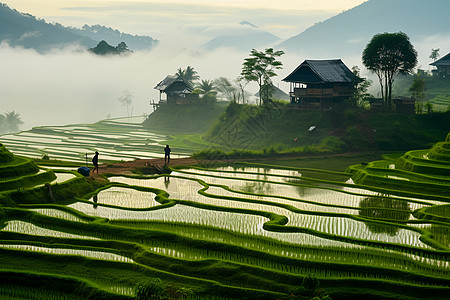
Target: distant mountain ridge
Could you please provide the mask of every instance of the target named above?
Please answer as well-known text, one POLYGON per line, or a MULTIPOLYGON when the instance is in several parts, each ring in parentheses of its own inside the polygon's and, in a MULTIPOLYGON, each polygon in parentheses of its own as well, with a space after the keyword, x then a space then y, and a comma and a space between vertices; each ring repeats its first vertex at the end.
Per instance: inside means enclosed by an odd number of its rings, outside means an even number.
MULTIPOLYGON (((410 37, 413 43, 434 35, 450 35, 450 17, 448 13, 450 9, 450 1, 446 0, 369 0, 353 8, 308 28, 303 32, 281 43, 277 46, 285 50, 294 52, 309 53, 315 58, 324 57, 339 57, 360 54, 373 36, 378 33, 403 31, 410 37)), ((430 45, 430 51, 432 47, 439 48, 439 45, 430 45)))
POLYGON ((243 21, 239 23, 240 27, 235 30, 230 30, 213 38, 205 44, 206 49, 211 50, 224 47, 229 48, 234 48, 239 50, 248 51, 254 48, 267 47, 274 44, 279 42, 282 39, 266 31, 259 28, 255 25, 247 21, 243 21))
POLYGON ((58 23, 53 24, 47 23, 43 19, 39 19, 27 13, 22 13, 8 7, 6 4, 0 3, 0 43, 5 42, 13 47, 21 47, 34 49, 39 52, 46 52, 56 48, 63 48, 72 45, 79 45, 87 49, 96 46, 100 41, 104 40, 112 44, 118 44, 123 41, 132 49, 141 50, 145 49, 149 50, 158 44, 158 40, 152 38, 147 36, 141 36, 126 34, 116 30, 99 25, 90 26, 86 25, 81 29, 70 27, 66 27, 58 23))

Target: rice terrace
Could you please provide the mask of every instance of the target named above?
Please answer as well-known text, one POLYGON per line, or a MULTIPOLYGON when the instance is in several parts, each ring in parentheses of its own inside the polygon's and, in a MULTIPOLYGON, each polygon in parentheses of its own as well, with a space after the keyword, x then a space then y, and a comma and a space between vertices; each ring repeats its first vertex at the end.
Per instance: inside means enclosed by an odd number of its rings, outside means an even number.
POLYGON ((108 1, 104 0, 56 1, 9 0, 0 6, 0 299, 17 300, 450 300, 450 35, 449 0, 437 0, 209 1, 108 1), (135 33, 125 33, 97 22, 119 26, 135 33))
POLYGON ((176 161, 191 154, 196 143, 188 143, 166 172, 152 174, 148 161, 158 160, 157 142, 167 137, 146 132, 139 123, 128 123, 119 119, 92 124, 37 128, 19 134, 2 136, 1 160, 0 207, 1 224, 0 241, 1 276, 0 293, 2 299, 134 299, 145 293, 167 299, 324 299, 362 299, 446 299, 449 294, 449 238, 450 137, 428 149, 408 152, 396 157, 386 155, 383 160, 350 166, 344 171, 271 165, 250 159, 219 161, 194 160, 196 164, 188 166, 178 165, 176 161), (76 153, 92 152, 94 146, 109 162, 102 165, 99 176, 84 177, 77 172, 75 167, 84 165, 85 156, 76 153), (118 174, 114 167, 126 163, 124 156, 139 156, 140 151, 148 156, 135 161, 136 167, 118 174), (37 159, 43 152, 60 160, 37 159), (132 144, 136 154, 127 149, 132 144))

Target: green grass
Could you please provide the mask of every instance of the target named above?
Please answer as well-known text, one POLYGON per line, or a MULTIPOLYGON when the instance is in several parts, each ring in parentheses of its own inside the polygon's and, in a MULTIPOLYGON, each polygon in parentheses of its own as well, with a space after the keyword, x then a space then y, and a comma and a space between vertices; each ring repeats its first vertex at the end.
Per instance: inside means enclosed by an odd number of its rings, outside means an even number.
POLYGON ((290 149, 304 149, 308 147, 314 151, 323 151, 334 152, 375 150, 382 151, 394 151, 425 148, 442 139, 450 130, 450 112, 419 115, 377 114, 355 110, 335 111, 309 111, 292 109, 287 106, 270 107, 266 108, 246 105, 230 104, 220 118, 218 123, 208 130, 203 139, 230 148, 244 149, 245 151, 272 148, 279 152, 286 152, 290 149), (309 132, 310 126, 316 126, 315 131, 309 132))
POLYGON ((213 105, 162 105, 147 118, 143 123, 144 127, 154 132, 168 135, 181 134, 203 133, 212 125, 216 122, 219 116, 224 110, 226 103, 222 103, 218 103, 213 105))
MULTIPOLYGON (((273 149, 275 158, 264 155, 256 160, 236 163, 233 169, 192 168, 188 170, 174 170, 170 175, 144 176, 127 176, 123 183, 94 180, 80 176, 52 186, 54 202, 50 201, 47 187, 33 187, 0 193, 0 230, 11 221, 40 228, 40 232, 0 232, 0 261, 0 298, 32 298, 34 294, 43 298, 78 299, 83 298, 106 299, 132 299, 135 286, 160 278, 165 286, 186 287, 194 292, 188 299, 288 299, 292 294, 299 299, 306 294, 300 283, 306 276, 314 275, 320 280, 320 288, 335 299, 442 299, 447 296, 449 283, 447 262, 450 255, 448 205, 434 205, 439 201, 450 201, 449 196, 438 194, 438 189, 445 190, 449 177, 425 173, 414 173, 405 169, 385 169, 399 161, 398 152, 382 157, 381 152, 352 155, 333 155, 296 158, 279 155, 284 149, 273 149), (109 201, 94 203, 93 196, 103 197, 101 192, 111 187, 133 189, 147 194, 153 205, 119 206, 109 201), (239 216, 263 219, 253 230, 266 232, 268 236, 229 230, 194 222, 203 215, 211 216, 212 222, 220 218, 238 222, 239 216), (52 254, 37 250, 6 249, 11 244, 62 250, 98 251, 128 258, 134 262, 123 262, 70 254, 52 254), (345 182, 351 174, 344 172, 349 164, 360 164, 351 168, 354 178, 370 175, 378 185, 371 185, 367 182, 352 184, 345 182), (359 232, 333 234, 333 229, 344 228, 349 224, 353 224, 377 238, 358 236, 359 232), (144 220, 105 218, 100 216, 104 211, 119 214, 144 216, 144 220), (405 176, 412 180, 410 186, 386 177, 386 175, 405 176), (172 208, 180 209, 179 221, 169 219, 172 208), (296 241, 303 236, 318 243, 307 246, 296 241), (41 232, 79 235, 79 237, 47 236, 41 232), (144 221, 154 213, 168 218, 155 221, 144 221), (268 189, 245 189, 245 183, 260 185, 268 189), (409 241, 408 234, 419 240, 416 245, 409 241), (77 202, 90 209, 74 208, 77 202), (405 235, 391 242, 399 231, 405 235), (409 220, 413 206, 419 208, 409 220), (334 222, 342 222, 334 228, 327 227, 334 222), (362 198, 359 204, 347 203, 362 198), (292 189, 293 196, 284 189, 292 189), (318 220, 307 224, 305 220, 318 220)), ((198 133, 187 133, 176 136, 170 144, 174 148, 199 149, 207 145, 198 133)), ((115 128, 117 133, 136 129, 135 125, 120 125, 101 122, 94 127, 115 128)), ((349 126, 342 133, 346 143, 354 143, 360 128, 349 126)), ((343 116, 335 115, 332 120, 336 124, 368 116, 349 113, 343 116)), ((441 122, 441 115, 435 115, 436 121, 427 118, 409 119, 411 123, 441 122)), ((15 171, 19 164, 4 162, 0 166, 15 171)), ((446 145, 441 143, 435 155, 445 155, 446 145)), ((22 171, 8 180, 26 178, 22 171)), ((327 140, 328 147, 337 147, 336 140, 327 140)), ((417 165, 422 159, 416 156, 409 160, 417 165)))

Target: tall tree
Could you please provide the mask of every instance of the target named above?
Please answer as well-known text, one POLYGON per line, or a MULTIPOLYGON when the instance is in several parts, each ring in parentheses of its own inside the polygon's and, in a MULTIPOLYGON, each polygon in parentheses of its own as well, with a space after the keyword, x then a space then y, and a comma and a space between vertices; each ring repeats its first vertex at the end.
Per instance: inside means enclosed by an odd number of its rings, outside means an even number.
POLYGON ((4 123, 6 126, 6 131, 11 133, 12 132, 16 132, 20 131, 20 126, 24 123, 21 119, 20 114, 14 111, 12 111, 4 114, 4 123))
POLYGON ((185 81, 188 84, 192 86, 194 86, 195 82, 200 79, 200 77, 197 72, 198 71, 195 71, 193 67, 189 66, 188 65, 186 69, 183 69, 179 68, 176 73, 175 75, 179 77, 185 81))
POLYGON ((132 106, 133 99, 133 95, 128 91, 124 91, 122 97, 121 95, 118 99, 122 106, 126 106, 127 110, 127 114, 128 118, 131 118, 133 107, 131 107, 131 115, 130 112, 129 107, 132 106))
POLYGON ((367 45, 363 52, 362 57, 363 63, 367 68, 369 70, 375 73, 378 77, 381 89, 381 93, 384 100, 384 105, 388 110, 392 110, 392 89, 395 78, 400 74, 409 74, 417 64, 417 53, 406 34, 402 32, 390 33, 376 34, 367 45))
POLYGON ((236 86, 228 79, 224 77, 220 77, 214 80, 214 81, 217 91, 221 93, 229 101, 238 103, 241 96, 243 97, 241 94, 240 89, 236 86))
POLYGON ((8 132, 7 131, 5 120, 5 116, 2 114, 0 114, 0 134, 8 132))
POLYGON ((432 49, 431 52, 431 53, 429 57, 431 60, 432 58, 434 62, 435 61, 441 56, 439 54, 440 48, 436 49, 432 49))
POLYGON ((413 81, 409 89, 409 91, 414 99, 420 102, 424 101, 425 95, 426 83, 424 78, 420 76, 416 75, 415 77, 414 75, 413 81))
POLYGON ((250 53, 250 57, 246 58, 244 61, 241 73, 241 76, 250 82, 253 81, 257 82, 259 87, 260 105, 262 104, 263 86, 271 81, 270 78, 276 76, 275 70, 282 68, 282 62, 276 59, 281 56, 286 52, 280 50, 275 52, 273 48, 266 48, 264 52, 252 49, 250 53))
POLYGON ((367 79, 360 76, 360 70, 358 66, 353 66, 352 71, 356 78, 353 81, 353 91, 352 96, 348 99, 347 104, 350 106, 355 107, 366 108, 369 99, 374 97, 367 92, 369 88, 373 81, 367 79))

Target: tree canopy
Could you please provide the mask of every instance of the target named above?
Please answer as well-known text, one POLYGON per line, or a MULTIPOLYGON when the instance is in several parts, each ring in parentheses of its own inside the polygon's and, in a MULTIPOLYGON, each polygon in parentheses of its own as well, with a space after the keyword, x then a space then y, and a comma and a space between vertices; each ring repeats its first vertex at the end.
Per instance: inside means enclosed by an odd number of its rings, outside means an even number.
POLYGON ((10 111, 12 112, 7 112, 3 114, 0 114, 0 134, 3 133, 9 133, 16 132, 20 131, 20 126, 24 123, 21 119, 20 114, 14 111, 10 111))
POLYGON ((186 69, 178 68, 178 69, 175 75, 179 77, 185 81, 188 84, 192 86, 194 86, 195 82, 199 80, 200 78, 199 74, 198 76, 197 70, 196 72, 193 67, 189 66, 187 66, 186 69))
POLYGON ((241 73, 241 75, 245 80, 249 81, 254 81, 258 83, 259 88, 260 102, 260 106, 263 102, 265 103, 270 100, 270 93, 264 93, 264 91, 270 89, 264 89, 264 87, 271 86, 271 77, 276 76, 275 70, 282 68, 282 62, 277 60, 277 56, 278 57, 282 56, 285 52, 281 50, 275 52, 273 48, 266 48, 264 52, 262 51, 257 51, 256 49, 252 49, 250 53, 250 57, 246 58, 244 61, 241 73))
POLYGON ((108 55, 127 54, 132 52, 132 51, 128 49, 128 47, 125 42, 123 42, 119 43, 117 47, 114 47, 108 44, 106 41, 102 40, 103 41, 100 41, 96 47, 87 49, 91 52, 98 55, 108 55))
POLYGON ((417 53, 406 34, 402 32, 398 32, 396 33, 388 33, 376 34, 367 45, 363 52, 362 57, 363 63, 367 69, 375 73, 378 77, 381 89, 381 93, 384 100, 384 105, 388 110, 392 110, 392 88, 395 78, 400 74, 408 74, 414 69, 417 64, 417 53))

